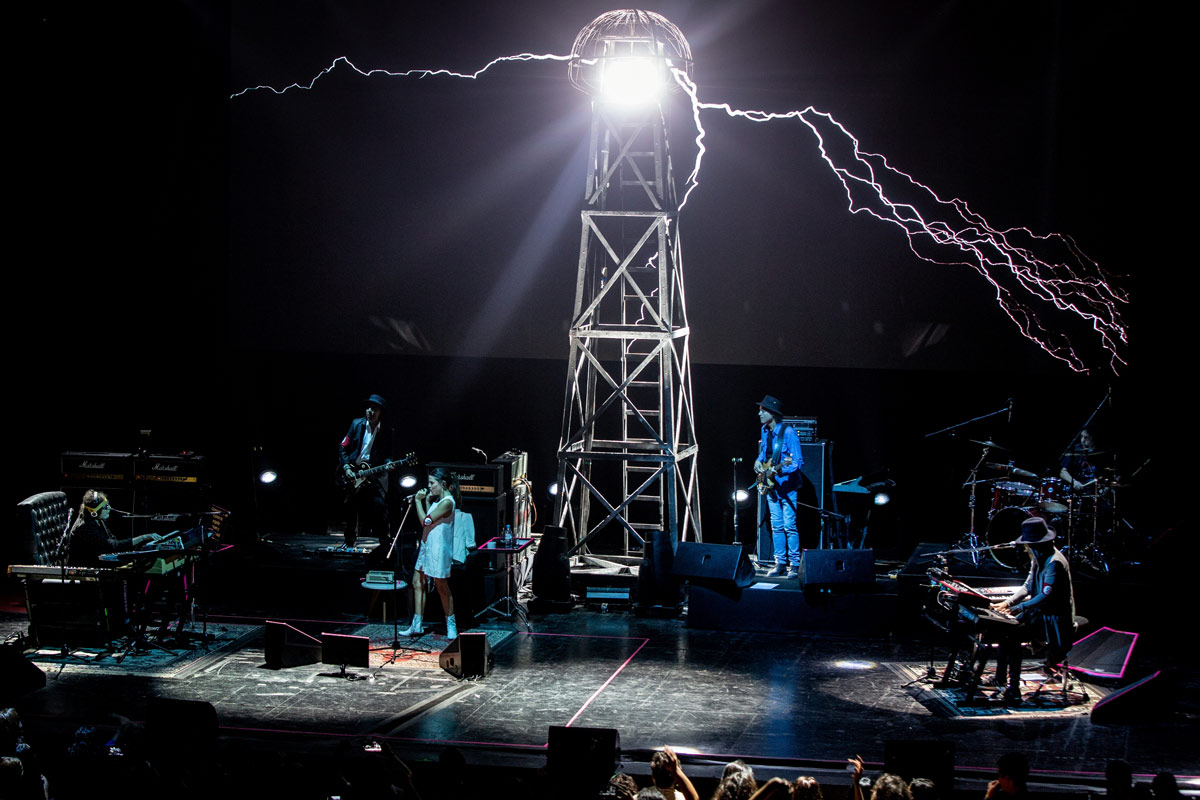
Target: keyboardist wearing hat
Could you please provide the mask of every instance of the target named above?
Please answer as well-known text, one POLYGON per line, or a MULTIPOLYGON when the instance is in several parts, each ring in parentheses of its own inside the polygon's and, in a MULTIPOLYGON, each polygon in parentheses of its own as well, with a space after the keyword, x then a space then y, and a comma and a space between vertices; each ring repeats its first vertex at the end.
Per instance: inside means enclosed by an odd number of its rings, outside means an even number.
MULTIPOLYGON (((1025 582, 1011 598, 992 606, 996 610, 1016 617, 1030 636, 1042 636, 1047 646, 1045 665, 1048 673, 1065 658, 1071 647, 1075 626, 1075 609, 1071 576, 1067 559, 1054 545, 1056 534, 1043 518, 1034 516, 1024 520, 1016 543, 1025 546, 1031 561, 1030 571, 1025 582)), ((1002 645, 997 662, 996 685, 1008 684, 1003 696, 1007 702, 1020 703, 1021 636, 1015 636, 1008 645, 1002 645)))
POLYGON ((89 490, 84 493, 76 520, 71 529, 69 536, 68 565, 75 566, 100 567, 114 565, 101 562, 101 554, 134 550, 146 543, 159 541, 162 537, 155 534, 146 534, 127 539, 117 539, 109 530, 106 523, 112 512, 112 508, 105 493, 97 490, 89 490))

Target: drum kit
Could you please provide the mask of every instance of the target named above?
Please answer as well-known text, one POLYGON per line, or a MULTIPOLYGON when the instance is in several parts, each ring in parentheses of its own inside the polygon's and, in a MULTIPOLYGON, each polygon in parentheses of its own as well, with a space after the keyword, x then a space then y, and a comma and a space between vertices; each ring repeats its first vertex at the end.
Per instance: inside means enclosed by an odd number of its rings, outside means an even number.
POLYGON ((1003 462, 995 460, 995 452, 1009 449, 991 440, 968 440, 982 448, 982 454, 963 487, 968 489, 971 526, 962 543, 970 551, 978 547, 1000 565, 1019 572, 1028 566, 1023 548, 999 547, 1013 542, 1018 538, 1022 521, 1031 516, 1041 516, 1056 530, 1058 547, 1071 561, 1104 573, 1110 572, 1117 549, 1117 492, 1127 486, 1120 482, 1112 467, 1097 466, 1108 457, 1103 451, 1077 448, 1066 451, 1065 456, 1075 462, 1091 464, 1088 476, 1073 475, 1074 481, 1065 480, 1060 473, 1046 474, 1017 467, 1013 461, 1003 462), (986 505, 985 542, 975 533, 980 505, 986 505))

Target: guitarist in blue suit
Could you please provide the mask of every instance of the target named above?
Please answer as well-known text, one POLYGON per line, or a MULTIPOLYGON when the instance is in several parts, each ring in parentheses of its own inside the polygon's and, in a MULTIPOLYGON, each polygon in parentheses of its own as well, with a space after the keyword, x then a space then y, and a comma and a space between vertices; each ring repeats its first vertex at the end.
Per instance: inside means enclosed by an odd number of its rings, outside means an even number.
POLYGON ((801 558, 800 542, 797 524, 797 498, 802 476, 800 470, 803 460, 798 434, 790 425, 784 425, 780 400, 767 394, 758 405, 761 428, 760 446, 754 467, 758 477, 759 490, 766 498, 771 520, 775 565, 768 576, 798 578, 801 558))
POLYGON ((380 395, 372 394, 367 398, 365 416, 353 420, 346 435, 339 445, 339 459, 347 494, 347 516, 344 546, 349 549, 355 546, 359 533, 377 536, 385 553, 389 540, 387 501, 389 470, 383 470, 363 481, 356 480, 357 473, 365 469, 386 464, 393 452, 392 431, 380 423, 387 403, 380 395))

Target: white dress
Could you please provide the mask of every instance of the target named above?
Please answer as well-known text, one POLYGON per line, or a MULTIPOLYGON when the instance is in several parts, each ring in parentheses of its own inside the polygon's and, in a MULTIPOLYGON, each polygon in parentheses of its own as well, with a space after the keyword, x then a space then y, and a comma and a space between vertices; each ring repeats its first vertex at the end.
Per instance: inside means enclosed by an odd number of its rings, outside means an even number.
MULTIPOLYGON (((416 563, 414 569, 423 572, 427 577, 443 579, 450 576, 453 551, 453 522, 456 511, 452 508, 431 531, 420 546, 416 563)), ((450 501, 453 507, 454 500, 451 496, 450 501)))

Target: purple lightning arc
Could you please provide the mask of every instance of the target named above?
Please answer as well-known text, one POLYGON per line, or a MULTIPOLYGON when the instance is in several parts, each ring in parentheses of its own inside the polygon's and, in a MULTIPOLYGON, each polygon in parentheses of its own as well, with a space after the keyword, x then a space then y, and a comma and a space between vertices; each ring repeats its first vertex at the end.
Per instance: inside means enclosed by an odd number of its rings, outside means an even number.
MULTIPOLYGON (((883 155, 862 150, 858 139, 830 114, 810 107, 783 112, 735 109, 728 104, 700 101, 696 84, 681 70, 671 68, 672 75, 691 101, 698 151, 680 205, 681 210, 699 183, 700 166, 706 151, 701 111, 717 111, 755 123, 797 119, 815 135, 821 157, 842 184, 851 214, 864 213, 903 230, 913 255, 932 264, 972 267, 993 289, 997 304, 1024 336, 1076 372, 1091 372, 1064 332, 1052 330, 1043 322, 1039 311, 1053 310, 1081 322, 1095 333, 1114 373, 1126 362, 1121 353, 1128 342, 1122 311, 1130 299, 1070 237, 1060 233, 1038 234, 1024 227, 996 228, 959 197, 947 200, 906 173, 891 166, 883 155), (916 198, 902 202, 891 199, 902 194, 916 198), (1038 254, 1048 249, 1059 252, 1056 257, 1038 254), (834 148, 849 155, 833 156, 834 148)), ((471 74, 442 69, 414 69, 398 72, 381 69, 362 70, 344 56, 336 59, 306 85, 295 83, 281 89, 268 86, 250 87, 231 95, 231 100, 259 89, 282 94, 292 89, 311 90, 319 79, 342 63, 365 77, 381 74, 391 77, 448 77, 476 79, 492 67, 502 62, 543 60, 570 61, 572 55, 522 54, 496 58, 471 74)))

